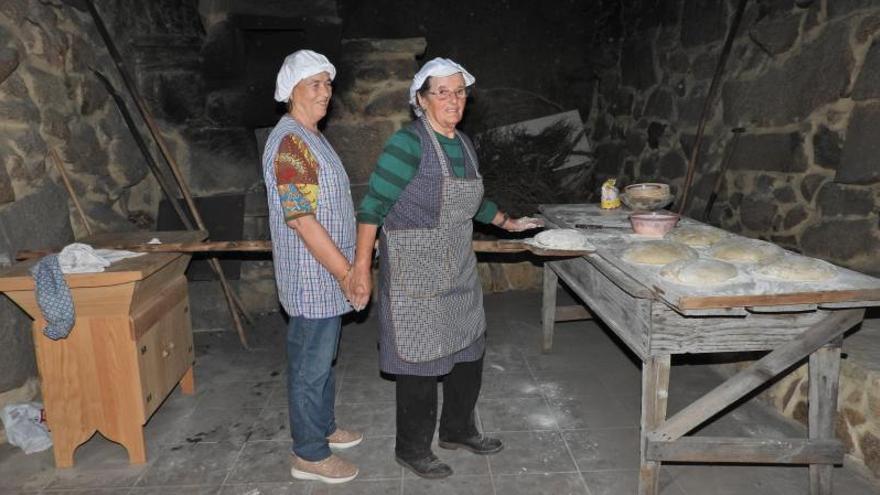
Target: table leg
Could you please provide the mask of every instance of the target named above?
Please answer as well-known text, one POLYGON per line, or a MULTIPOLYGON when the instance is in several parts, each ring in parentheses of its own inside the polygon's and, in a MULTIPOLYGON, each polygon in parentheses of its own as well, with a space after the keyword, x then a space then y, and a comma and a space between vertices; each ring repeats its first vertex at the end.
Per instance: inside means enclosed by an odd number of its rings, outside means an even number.
POLYGON ((183 376, 179 383, 180 383, 181 389, 182 392, 187 395, 193 395, 195 386, 194 377, 194 367, 190 366, 183 376))
POLYGON ((558 280, 558 276, 549 265, 549 263, 545 263, 543 269, 542 319, 543 338, 542 345, 542 352, 548 352, 552 349, 556 311, 556 307, 558 280))
MULTIPOLYGON (((810 355, 809 362, 809 439, 834 439, 834 425, 837 407, 841 346, 840 337, 833 342, 819 349, 810 355)), ((811 464, 809 468, 810 478, 810 495, 832 495, 832 476, 833 464, 811 464)))
POLYGON ((655 495, 659 494, 660 462, 647 460, 647 448, 648 434, 663 422, 666 416, 671 359, 669 355, 646 358, 642 366, 642 402, 640 437, 641 444, 640 453, 640 462, 639 495, 655 495))

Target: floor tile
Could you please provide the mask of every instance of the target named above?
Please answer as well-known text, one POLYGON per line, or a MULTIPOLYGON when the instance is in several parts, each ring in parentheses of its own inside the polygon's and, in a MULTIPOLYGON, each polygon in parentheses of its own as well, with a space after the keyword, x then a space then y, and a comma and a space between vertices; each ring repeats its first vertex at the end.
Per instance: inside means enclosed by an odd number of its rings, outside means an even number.
POLYGON ((618 428, 616 429, 601 429, 564 431, 562 435, 570 450, 577 466, 580 471, 639 469, 639 453, 640 437, 638 428, 618 428))
POLYGON ((344 484, 334 485, 319 484, 314 486, 313 491, 308 495, 398 495, 402 493, 403 479, 397 479, 377 480, 363 479, 359 477, 352 481, 344 484))
POLYGON ((561 474, 540 474, 496 476, 494 479, 495 493, 507 495, 590 495, 580 475, 576 473, 563 473, 561 474))
POLYGON ((500 399, 483 399, 478 402, 478 408, 484 431, 489 432, 510 431, 547 430, 556 429, 556 422, 544 398, 536 397, 500 399))
POLYGON ((208 443, 203 442, 175 445, 167 448, 160 452, 137 483, 137 486, 178 485, 220 485, 226 477, 238 456, 241 446, 228 443, 208 443))
POLYGON ((551 431, 539 432, 504 432, 493 435, 504 441, 505 446, 503 451, 489 457, 490 468, 493 475, 512 474, 553 473, 576 472, 576 467, 559 432, 551 431))
POLYGON ((293 481, 290 472, 292 459, 290 455, 291 441, 253 441, 245 444, 226 479, 226 483, 261 482, 288 482, 293 481))
MULTIPOLYGON (((615 495, 634 494, 638 493, 639 471, 600 471, 581 473, 592 495, 615 495)), ((672 478, 661 474, 660 485, 660 495, 719 495, 721 492, 711 491, 699 491, 695 492, 683 491, 672 478)), ((766 492, 745 492, 741 495, 766 495, 766 492)))
POLYGON ((448 478, 437 480, 430 480, 417 477, 408 477, 404 480, 403 487, 403 495, 484 495, 493 493, 492 482, 490 476, 464 476, 456 474, 448 478))

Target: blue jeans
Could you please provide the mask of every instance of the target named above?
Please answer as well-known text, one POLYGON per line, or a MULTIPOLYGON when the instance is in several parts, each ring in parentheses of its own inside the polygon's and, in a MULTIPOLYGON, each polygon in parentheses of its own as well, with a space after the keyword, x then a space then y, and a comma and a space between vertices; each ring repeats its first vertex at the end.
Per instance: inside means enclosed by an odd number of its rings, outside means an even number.
POLYGON ((335 373, 332 363, 336 353, 341 329, 341 320, 339 316, 321 319, 310 319, 299 316, 290 318, 287 334, 288 378, 288 401, 293 451, 297 456, 308 461, 319 461, 329 457, 331 453, 326 438, 336 430, 334 409, 335 395, 335 373))

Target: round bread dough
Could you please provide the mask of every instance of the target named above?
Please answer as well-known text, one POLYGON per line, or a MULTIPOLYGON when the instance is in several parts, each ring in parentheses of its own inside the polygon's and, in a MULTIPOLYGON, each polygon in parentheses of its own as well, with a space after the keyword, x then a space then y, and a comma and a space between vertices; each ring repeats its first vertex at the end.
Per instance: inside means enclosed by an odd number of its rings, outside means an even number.
POLYGON ((758 267, 754 271, 755 275, 764 278, 776 280, 799 282, 814 282, 823 281, 833 277, 838 270, 834 266, 816 259, 796 256, 792 256, 779 259, 758 267))
POLYGON ((720 241, 713 245, 710 251, 710 255, 719 260, 737 263, 755 263, 768 261, 781 255, 783 250, 773 244, 747 239, 735 238, 727 240, 720 241))
POLYGON ((679 242, 692 247, 709 247, 729 235, 722 230, 709 227, 697 226, 684 226, 673 229, 664 237, 668 240, 679 242))
POLYGON ((716 260, 698 259, 693 260, 684 260, 672 263, 663 267, 660 272, 661 276, 675 283, 691 286, 696 286, 717 285, 728 281, 736 277, 738 273, 737 268, 732 264, 716 260))
POLYGON ((691 248, 683 244, 675 242, 663 240, 658 240, 654 241, 647 241, 636 244, 626 249, 621 257, 626 262, 654 265, 664 265, 680 260, 697 258, 699 254, 691 248))
POLYGON ((564 250, 580 250, 589 249, 593 246, 589 242, 585 234, 575 229, 550 229, 538 233, 534 238, 535 244, 542 248, 564 250))

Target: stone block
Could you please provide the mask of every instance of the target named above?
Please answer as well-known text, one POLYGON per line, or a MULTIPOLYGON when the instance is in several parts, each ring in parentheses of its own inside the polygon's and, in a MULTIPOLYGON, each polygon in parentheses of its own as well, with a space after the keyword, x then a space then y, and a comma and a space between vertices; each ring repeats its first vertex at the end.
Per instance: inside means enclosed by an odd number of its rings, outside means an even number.
POLYGON ((797 200, 796 194, 794 190, 791 186, 787 184, 783 186, 773 190, 773 196, 779 203, 784 204, 793 203, 797 200))
POLYGON ((608 102, 608 109, 611 114, 615 116, 627 116, 631 114, 634 100, 634 96, 631 90, 620 88, 607 94, 608 102))
POLYGON ((388 121, 383 121, 364 123, 343 123, 331 121, 323 132, 339 155, 347 171, 352 184, 366 183, 375 166, 375 162, 381 153, 385 143, 394 131, 394 125, 388 121))
POLYGON ((817 205, 824 217, 842 216, 846 215, 865 216, 871 213, 876 207, 873 194, 870 189, 864 188, 850 187, 832 182, 827 182, 821 188, 818 193, 817 200, 817 205))
POLYGON ((814 162, 818 165, 822 166, 826 168, 835 169, 839 166, 842 152, 842 140, 839 134, 831 130, 824 126, 820 126, 817 130, 813 137, 813 142, 814 162))
POLYGON ((727 30, 725 2, 721 0, 685 0, 682 12, 681 31, 681 42, 684 47, 692 47, 705 44, 722 39, 727 30))
POLYGON ((800 134, 796 133, 744 134, 739 137, 739 142, 730 159, 729 170, 751 170, 769 172, 781 172, 786 173, 806 171, 807 164, 803 152, 800 134))
POLYGON ((19 250, 63 246, 73 241, 73 234, 69 223, 68 195, 65 190, 48 179, 44 179, 35 189, 34 193, 21 198, 0 208, 0 255, 4 254, 10 258, 19 250))
POLYGON ((872 234, 876 226, 876 221, 865 219, 852 220, 838 219, 827 219, 806 228, 801 238, 801 244, 804 254, 825 259, 844 263, 856 257, 869 256, 875 255, 880 245, 872 234))
POLYGON ((30 100, 13 99, 5 98, 0 101, 0 115, 4 124, 25 125, 31 125, 35 122, 39 121, 40 117, 38 107, 30 100))
POLYGON ((724 121, 729 125, 755 124, 763 126, 788 124, 802 120, 816 108, 834 101, 844 96, 849 83, 849 77, 854 61, 849 44, 849 25, 842 22, 828 24, 825 30, 817 39, 805 44, 800 51, 779 65, 773 66, 754 80, 730 80, 722 86, 724 121))
MULTIPOLYGON (((87 77, 81 83, 79 89, 79 106, 81 114, 87 116, 92 114, 103 107, 108 101, 110 96, 103 84, 94 77, 87 77)), ((128 107, 130 111, 136 115, 137 111, 135 105, 129 104, 128 107)), ((114 103, 111 112, 118 113, 119 111, 114 103)), ((121 92, 122 88, 117 86, 117 90, 121 92)))
POLYGON ((861 100, 872 99, 880 97, 880 65, 880 40, 875 40, 871 45, 865 57, 864 63, 859 73, 852 91, 852 98, 855 100, 861 100))
POLYGON ((713 51, 711 52, 705 52, 696 56, 691 64, 690 71, 695 79, 704 80, 710 79, 713 75, 717 65, 719 54, 713 51))
POLYGON ((10 21, 10 25, 19 25, 24 21, 29 9, 29 0, 5 0, 0 3, 0 13, 10 21))
POLYGON ((809 216, 807 209, 800 205, 797 205, 785 215, 783 223, 783 229, 788 230, 792 229, 802 224, 809 216))
POLYGON ((800 188, 802 197, 804 198, 807 203, 812 202, 816 192, 829 177, 819 174, 811 174, 806 176, 802 179, 800 188))
POLYGON ((79 120, 71 123, 71 139, 66 142, 63 147, 63 158, 74 165, 74 171, 88 173, 99 176, 107 174, 108 154, 99 141, 94 128, 83 120, 79 120))
POLYGON ((643 115, 649 117, 654 117, 669 120, 673 112, 673 96, 671 90, 665 87, 657 87, 651 94, 648 99, 643 111, 643 115))
POLYGON ((4 296, 0 296, 0 393, 22 386, 28 378, 37 376, 33 343, 31 332, 31 320, 26 313, 4 296))
POLYGON ((657 81, 657 77, 654 65, 654 52, 649 38, 645 37, 638 37, 622 45, 621 59, 627 62, 621 64, 621 85, 632 87, 638 90, 644 90, 654 85, 657 81))
POLYGON ((372 96, 366 106, 365 111, 366 115, 373 117, 382 117, 397 116, 404 119, 409 115, 410 110, 408 88, 402 87, 398 89, 393 89, 381 92, 372 96))
POLYGON ((237 192, 244 192, 263 182, 261 161, 257 153, 254 133, 250 129, 234 127, 192 127, 186 129, 181 139, 189 144, 189 159, 186 167, 187 181, 196 196, 208 196, 222 193, 237 192))
POLYGON ((659 164, 659 173, 661 177, 669 181, 672 181, 684 177, 687 171, 687 163, 684 157, 677 151, 671 151, 662 157, 659 164))
POLYGON ((840 164, 835 178, 836 182, 849 183, 867 183, 880 181, 880 166, 877 161, 880 156, 880 142, 876 138, 876 131, 880 126, 880 103, 863 106, 858 106, 853 110, 848 127, 840 164))
POLYGON ((857 29, 855 38, 858 43, 864 43, 875 33, 880 30, 880 13, 874 13, 865 17, 860 23, 857 29))
POLYGON ((43 111, 43 118, 41 124, 41 130, 44 135, 51 136, 63 141, 69 140, 71 135, 70 130, 67 124, 67 118, 53 108, 51 107, 43 111))
POLYGON ((757 194, 753 194, 744 198, 740 206, 740 213, 742 225, 747 228, 756 232, 769 233, 773 226, 773 221, 776 216, 778 209, 778 205, 773 199, 757 194))
POLYGON ((621 172, 625 153, 625 147, 618 143, 603 143, 595 147, 595 173, 615 176, 621 172))
POLYGON ((642 132, 634 129, 630 129, 627 134, 626 139, 626 149, 628 154, 632 156, 639 156, 645 145, 645 139, 642 132))
POLYGON ((148 168, 146 164, 145 159, 131 137, 122 134, 119 139, 113 139, 108 146, 109 152, 108 168, 111 178, 118 184, 125 187, 138 183, 146 177, 148 173, 148 168))
POLYGON ((639 165, 637 174, 634 174, 634 179, 640 181, 647 181, 647 179, 656 179, 658 176, 658 170, 659 160, 657 155, 648 155, 642 159, 639 165))
POLYGON ((749 37, 755 43, 766 53, 775 56, 786 52, 793 46, 798 38, 801 20, 801 16, 793 14, 788 16, 776 17, 771 17, 762 19, 748 31, 749 37))
POLYGON ((27 87, 20 73, 16 72, 11 75, 4 83, 0 84, 0 100, 7 96, 17 99, 28 100, 31 98, 27 87))
POLYGON ((860 9, 876 8, 877 4, 874 0, 834 0, 828 2, 827 9, 829 18, 839 17, 860 9))
POLYGON ((0 85, 17 69, 20 60, 18 50, 12 47, 7 47, 3 48, 0 48, 0 85))
POLYGON ((649 146, 653 149, 657 149, 665 132, 667 125, 657 122, 651 122, 648 127, 647 132, 648 138, 648 142, 649 146))

